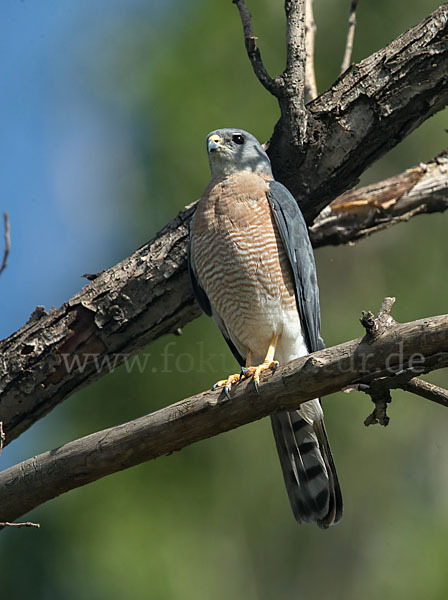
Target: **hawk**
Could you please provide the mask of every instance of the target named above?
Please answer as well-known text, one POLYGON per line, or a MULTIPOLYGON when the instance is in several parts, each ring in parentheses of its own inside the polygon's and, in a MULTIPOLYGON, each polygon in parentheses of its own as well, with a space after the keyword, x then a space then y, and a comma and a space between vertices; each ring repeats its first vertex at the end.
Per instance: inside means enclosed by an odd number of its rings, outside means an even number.
MULTIPOLYGON (((226 394, 240 378, 252 377, 257 387, 262 372, 325 347, 320 336, 319 296, 314 258, 306 224, 297 203, 287 188, 274 180, 269 158, 255 137, 242 129, 218 129, 207 135, 207 149, 211 171, 211 178, 198 204, 191 226, 189 252, 189 267, 194 293, 203 311, 213 318, 242 368, 241 373, 218 382, 215 387, 223 386, 226 394)), ((294 516, 299 523, 314 522, 325 529, 342 518, 342 497, 324 423, 320 399, 315 399, 301 404, 298 410, 271 415, 271 422, 286 487, 294 516)))

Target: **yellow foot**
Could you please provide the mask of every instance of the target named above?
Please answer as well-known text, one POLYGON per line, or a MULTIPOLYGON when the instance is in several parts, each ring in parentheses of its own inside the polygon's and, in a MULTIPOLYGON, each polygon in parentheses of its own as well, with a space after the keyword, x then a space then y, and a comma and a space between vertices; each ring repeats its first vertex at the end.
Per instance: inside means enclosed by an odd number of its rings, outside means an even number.
POLYGON ((279 365, 279 361, 264 361, 263 363, 257 366, 243 367, 242 372, 244 378, 253 377, 254 385, 257 391, 259 386, 260 376, 264 371, 270 370, 274 371, 279 365))
POLYGON ((227 397, 230 399, 230 397, 229 393, 233 383, 239 382, 242 377, 243 377, 242 373, 238 374, 235 374, 231 375, 225 380, 220 380, 213 385, 212 389, 213 391, 219 388, 219 387, 223 387, 223 389, 227 397))
POLYGON ((242 367, 240 374, 236 374, 230 375, 227 379, 218 381, 213 385, 212 390, 215 390, 222 387, 227 397, 230 399, 230 391, 233 384, 238 382, 243 379, 253 377, 254 384, 257 392, 261 373, 269 369, 274 370, 279 366, 278 361, 268 361, 270 362, 265 362, 257 366, 242 367))

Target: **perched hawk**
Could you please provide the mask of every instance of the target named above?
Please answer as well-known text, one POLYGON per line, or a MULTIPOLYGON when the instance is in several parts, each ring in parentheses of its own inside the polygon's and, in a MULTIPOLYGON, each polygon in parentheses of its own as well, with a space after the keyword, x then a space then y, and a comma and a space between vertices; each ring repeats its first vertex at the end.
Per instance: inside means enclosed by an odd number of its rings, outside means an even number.
MULTIPOLYGON (((270 161, 259 142, 249 133, 236 129, 220 129, 210 133, 206 139, 211 173, 211 178, 198 204, 191 227, 189 265, 194 292, 202 309, 213 318, 242 368, 242 372, 217 383, 228 394, 232 384, 242 377, 253 377, 256 386, 263 371, 322 348, 318 287, 313 253, 304 219, 295 199, 285 187, 273 179, 270 161)), ((287 491, 294 515, 299 523, 315 522, 325 529, 342 518, 342 498, 325 428, 319 398, 301 404, 299 410, 271 415, 271 421, 287 491)))

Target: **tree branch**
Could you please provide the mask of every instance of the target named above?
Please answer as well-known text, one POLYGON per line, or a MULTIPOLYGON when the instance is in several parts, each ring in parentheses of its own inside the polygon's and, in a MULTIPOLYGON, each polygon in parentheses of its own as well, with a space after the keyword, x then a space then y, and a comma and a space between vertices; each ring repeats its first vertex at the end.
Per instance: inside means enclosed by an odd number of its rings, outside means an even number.
POLYGON ((286 55, 286 66, 282 76, 284 84, 283 92, 279 98, 279 102, 283 121, 289 132, 289 142, 301 147, 306 143, 307 127, 307 112, 305 108, 305 66, 306 62, 305 39, 305 0, 285 0, 287 50, 286 55))
POLYGON ((200 310, 194 299, 187 270, 187 253, 188 224, 195 207, 189 207, 177 215, 156 237, 125 260, 100 274, 77 294, 58 309, 53 309, 48 313, 41 307, 37 307, 26 324, 10 337, 0 342, 0 418, 3 422, 7 444, 72 393, 107 373, 107 358, 113 360, 113 366, 117 367, 150 342, 168 333, 177 331, 200 314, 200 310))
POLYGON ((362 383, 370 386, 378 379, 388 376, 392 381, 397 374, 408 373, 412 376, 448 366, 448 314, 407 323, 390 325, 374 341, 367 336, 295 360, 277 369, 274 374, 262 377, 258 396, 251 381, 243 381, 232 389, 230 401, 220 392, 208 391, 186 399, 133 421, 92 434, 35 457, 0 473, 0 521, 13 521, 33 508, 60 494, 116 472, 180 449, 194 442, 208 438, 280 411, 296 409, 302 402, 338 391, 347 386, 362 383))
MULTIPOLYGON (((27 324, 9 338, 0 342, 0 417, 4 422, 8 443, 78 389, 108 373, 107 364, 117 367, 147 344, 168 333, 173 333, 201 314, 192 294, 187 271, 186 254, 189 220, 195 209, 191 206, 183 211, 152 240, 124 261, 101 273, 79 293, 58 309, 46 313, 42 306, 36 309, 27 324)), ((359 239, 373 232, 406 220, 417 214, 446 210, 448 206, 448 156, 443 154, 433 160, 373 186, 345 194, 321 214, 309 231, 314 247, 345 243, 359 239)))
POLYGON ((8 258, 10 250, 10 232, 9 217, 7 212, 3 212, 4 222, 4 251, 2 263, 0 266, 0 274, 3 272, 7 265, 8 258))
POLYGON ((314 247, 330 244, 335 245, 350 243, 376 232, 406 221, 417 215, 435 212, 443 212, 448 209, 448 151, 445 151, 427 163, 422 163, 400 174, 375 184, 370 185, 357 190, 352 190, 343 194, 322 211, 309 230, 314 247))
POLYGON ((433 384, 417 378, 413 378, 408 381, 398 386, 399 388, 439 404, 448 408, 448 391, 440 387, 433 384))
POLYGON ((306 0, 305 13, 305 52, 306 56, 305 69, 305 76, 304 99, 306 104, 316 98, 318 94, 315 76, 314 55, 315 39, 316 27, 313 12, 313 0, 306 0))
POLYGON ((305 145, 292 144, 287 120, 281 117, 275 128, 267 149, 272 164, 275 178, 288 187, 298 201, 308 222, 312 221, 327 204, 343 192, 356 184, 361 173, 377 159, 391 149, 428 118, 443 108, 448 102, 448 4, 444 4, 418 25, 403 34, 387 46, 345 73, 330 89, 308 105, 307 138, 305 145))
MULTIPOLYGON (((68 396, 109 371, 101 368, 102 360, 112 357, 115 368, 147 344, 165 334, 175 332, 201 313, 192 295, 186 264, 186 250, 189 220, 195 209, 191 206, 182 212, 155 238, 119 264, 103 272, 60 308, 47 313, 39 306, 20 330, 0 343, 0 418, 3 422, 9 443, 68 396), (76 359, 81 361, 81 369, 76 369, 76 359)), ((448 50, 447 37, 448 7, 444 5, 418 26, 344 76, 328 91, 309 106, 315 123, 322 125, 300 169, 292 151, 283 148, 276 129, 268 150, 277 166, 277 179, 291 186, 300 199, 306 219, 310 224, 319 210, 334 198, 335 191, 355 181, 358 173, 369 164, 382 147, 390 147, 443 105, 448 97, 448 50), (413 85, 411 75, 418 70, 417 84, 413 85)), ((311 233, 315 246, 334 242, 333 222, 328 225, 328 237, 323 233, 327 225, 311 233)), ((362 225, 361 230, 354 225, 344 239, 356 239, 368 233, 370 225, 362 225)), ((446 208, 446 189, 434 190, 428 180, 428 185, 446 208)), ((378 218, 383 214, 384 202, 377 214, 378 218)), ((372 230, 380 223, 375 218, 372 230)))
POLYGON ((341 68, 341 74, 343 74, 350 66, 353 47, 354 36, 356 24, 356 13, 359 0, 351 0, 349 15, 349 24, 347 33, 346 44, 342 63, 341 68))
POLYGON ((253 32, 251 15, 246 5, 244 0, 231 0, 238 8, 243 28, 244 37, 246 50, 254 72, 262 85, 274 96, 279 97, 283 86, 283 82, 282 77, 272 78, 267 71, 262 60, 260 52, 257 46, 257 38, 253 32))

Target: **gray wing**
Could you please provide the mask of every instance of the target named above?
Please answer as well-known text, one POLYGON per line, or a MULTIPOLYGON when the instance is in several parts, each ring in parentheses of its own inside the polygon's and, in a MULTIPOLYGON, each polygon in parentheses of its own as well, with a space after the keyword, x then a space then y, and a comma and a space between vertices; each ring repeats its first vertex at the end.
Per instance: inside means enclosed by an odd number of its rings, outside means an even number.
MULTIPOLYGON (((301 410, 271 415, 271 421, 286 487, 294 515, 299 523, 314 521, 323 529, 342 519, 342 498, 338 480, 323 420, 319 418, 312 422, 304 418, 301 410)), ((320 317, 319 294, 314 256, 304 218, 293 196, 282 184, 272 181, 269 185, 268 196, 278 228, 292 268, 297 306, 308 351, 313 352, 325 347, 320 334, 320 317)))
POLYGON ((296 300, 309 353, 324 348, 324 344, 320 334, 320 317, 319 294, 314 256, 305 221, 295 199, 285 186, 278 182, 272 180, 269 184, 268 196, 278 228, 292 268, 294 279, 296 300))

